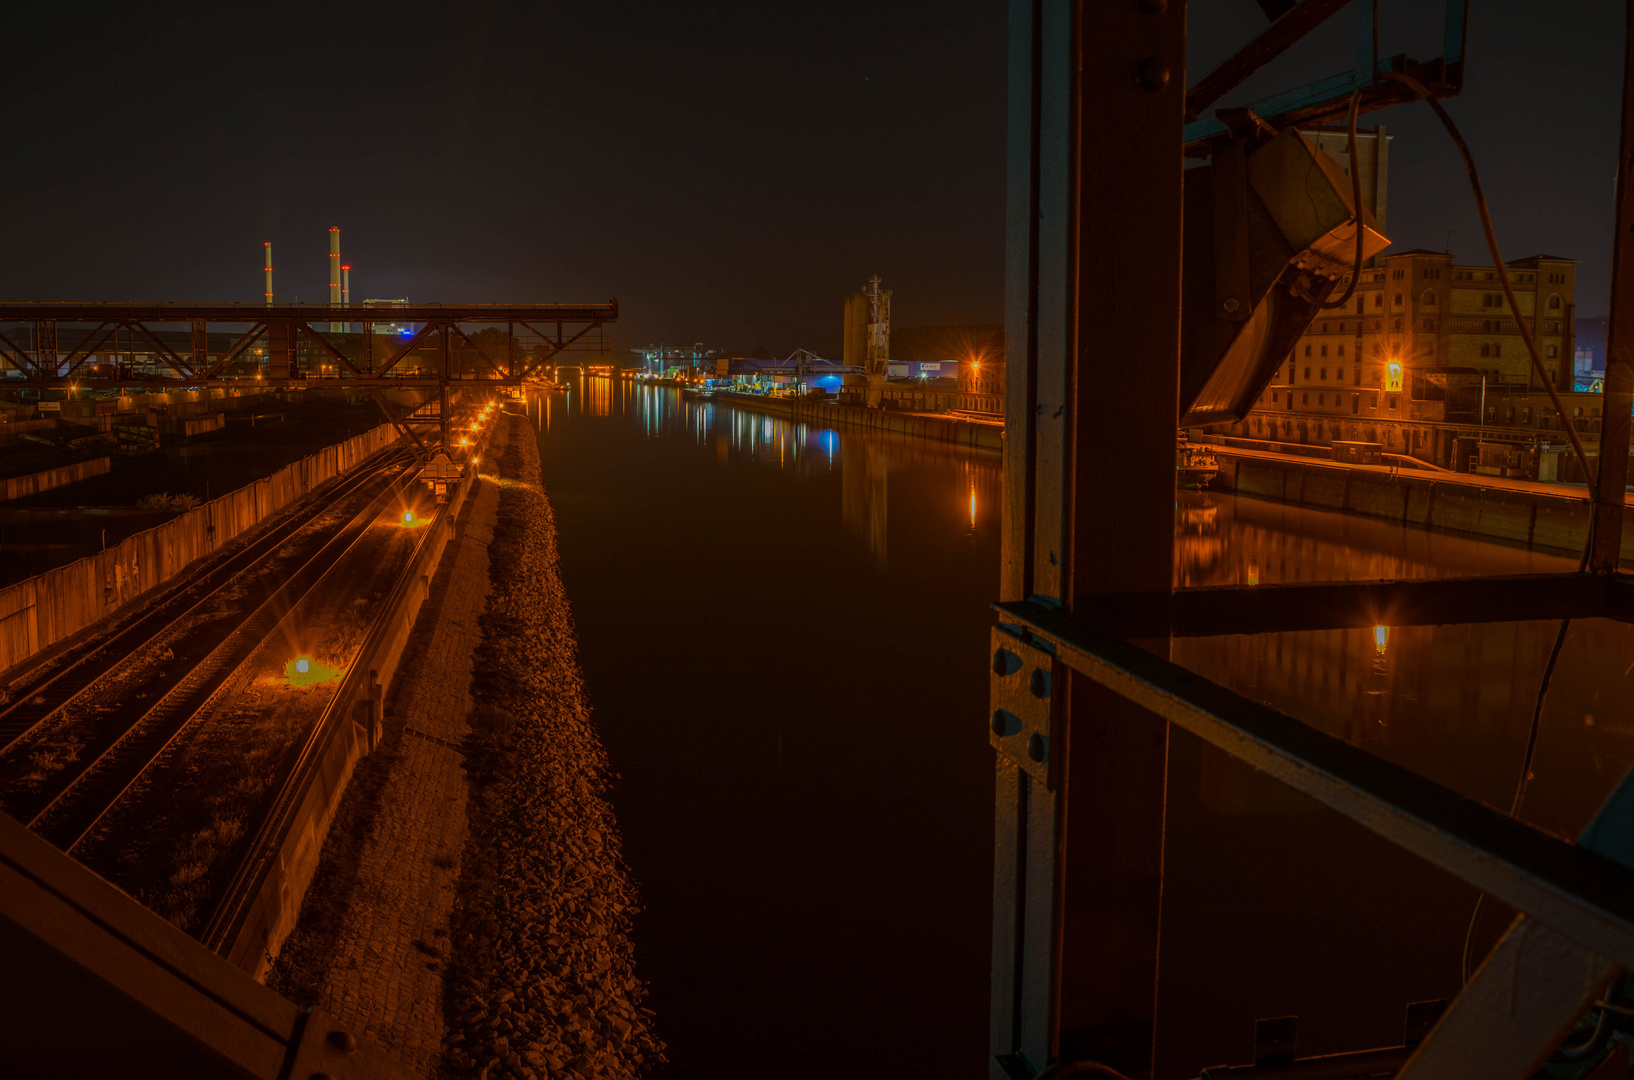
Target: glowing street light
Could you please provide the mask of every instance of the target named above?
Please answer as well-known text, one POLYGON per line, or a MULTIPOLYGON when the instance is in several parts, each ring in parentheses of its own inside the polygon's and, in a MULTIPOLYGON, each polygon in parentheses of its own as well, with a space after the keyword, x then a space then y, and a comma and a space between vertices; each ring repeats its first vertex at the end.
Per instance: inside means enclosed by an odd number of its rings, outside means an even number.
POLYGON ((295 660, 295 669, 297 673, 306 674, 310 672, 310 658, 302 657, 295 660))

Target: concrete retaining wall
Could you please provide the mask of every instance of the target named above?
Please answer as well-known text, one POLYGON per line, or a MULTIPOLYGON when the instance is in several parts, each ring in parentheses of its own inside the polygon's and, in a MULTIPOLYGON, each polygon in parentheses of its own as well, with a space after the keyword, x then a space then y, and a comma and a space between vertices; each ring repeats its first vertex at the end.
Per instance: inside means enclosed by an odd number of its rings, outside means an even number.
POLYGON ((9 478, 0 482, 0 502, 21 498, 71 483, 107 473, 111 467, 111 458, 102 456, 35 473, 9 478))
POLYGON ((387 424, 294 462, 268 477, 217 498, 156 527, 129 537, 115 547, 0 590, 0 672, 8 672, 45 650, 168 582, 192 561, 215 550, 398 439, 396 429, 387 424))
MULTIPOLYGON (((1586 494, 1561 494, 1492 488, 1446 478, 1455 474, 1358 470, 1322 464, 1234 456, 1216 449, 1220 470, 1213 487, 1315 508, 1368 516, 1436 530, 1466 534, 1574 556, 1581 553, 1587 533, 1589 500, 1586 494)), ((1634 562, 1634 507, 1625 511, 1622 558, 1625 563, 1634 562)))
POLYGON ((933 416, 927 416, 841 404, 790 398, 776 398, 722 391, 715 397, 737 407, 814 425, 863 430, 955 444, 968 448, 1002 454, 1004 442, 1002 426, 933 416))

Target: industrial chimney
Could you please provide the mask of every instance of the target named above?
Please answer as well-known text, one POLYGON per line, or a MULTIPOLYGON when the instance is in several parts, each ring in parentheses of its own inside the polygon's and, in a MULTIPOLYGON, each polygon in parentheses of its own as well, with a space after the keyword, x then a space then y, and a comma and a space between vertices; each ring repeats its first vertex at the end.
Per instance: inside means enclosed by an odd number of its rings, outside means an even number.
POLYGON ((273 304, 273 284, 272 279, 273 269, 270 251, 270 242, 264 242, 265 256, 265 304, 270 308, 273 304))
MULTIPOLYGON (((349 265, 341 265, 341 307, 349 310, 349 265)), ((350 322, 342 324, 345 333, 351 333, 350 322)))
MULTIPOLYGON (((340 236, 338 227, 330 227, 330 243, 329 266, 330 271, 329 294, 329 305, 332 309, 341 307, 341 299, 340 236)), ((331 332, 341 332, 343 324, 331 321, 329 328, 331 332)))

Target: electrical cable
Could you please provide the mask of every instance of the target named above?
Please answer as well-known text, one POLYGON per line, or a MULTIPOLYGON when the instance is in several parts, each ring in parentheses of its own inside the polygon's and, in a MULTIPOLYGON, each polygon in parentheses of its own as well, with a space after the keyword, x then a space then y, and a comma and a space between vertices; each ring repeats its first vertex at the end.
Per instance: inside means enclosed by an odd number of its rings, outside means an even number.
MULTIPOLYGON (((1578 433, 1565 414, 1564 407, 1518 305, 1509 274, 1498 247, 1491 218, 1472 153, 1449 114, 1419 81, 1403 73, 1386 71, 1377 75, 1408 88, 1431 108, 1459 150, 1468 173, 1486 243, 1508 303, 1533 365, 1559 416, 1591 492, 1597 489, 1598 474, 1591 469, 1578 433)), ((1522 766, 1512 801, 1510 816, 1519 819, 1531 776, 1546 695, 1572 620, 1563 619, 1547 659, 1535 700, 1522 766)), ((1467 986, 1472 974, 1470 964, 1474 933, 1486 893, 1479 892, 1465 935, 1461 964, 1462 983, 1467 986)), ((1585 572, 1594 545, 1596 516, 1591 505, 1589 525, 1578 571, 1585 572)))
POLYGON ((1590 490, 1596 490, 1597 473, 1590 469, 1586 453, 1575 429, 1566 416, 1563 404, 1544 366, 1536 344, 1526 323, 1521 317, 1509 274, 1500 254, 1487 204, 1473 157, 1456 124, 1422 84, 1412 77, 1398 72, 1387 71, 1378 73, 1379 77, 1399 83, 1413 92, 1433 110, 1460 151, 1470 179, 1479 216, 1489 251, 1517 326, 1536 370, 1569 438, 1590 490))
POLYGON ((1364 259, 1364 240, 1365 236, 1364 211, 1361 196, 1361 174, 1358 159, 1357 136, 1357 123, 1362 89, 1358 87, 1351 96, 1348 119, 1348 143, 1349 169, 1352 181, 1353 217, 1356 229, 1355 256, 1348 286, 1340 300, 1320 305, 1325 310, 1344 307, 1352 297, 1358 284, 1364 259))

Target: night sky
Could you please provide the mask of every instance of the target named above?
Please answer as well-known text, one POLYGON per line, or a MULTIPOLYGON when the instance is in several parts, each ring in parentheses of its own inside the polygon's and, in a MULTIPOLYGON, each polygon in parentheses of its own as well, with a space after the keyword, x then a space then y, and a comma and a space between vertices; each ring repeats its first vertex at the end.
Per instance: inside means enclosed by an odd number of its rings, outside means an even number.
MULTIPOLYGON (((842 297, 877 272, 893 290, 897 326, 1002 321, 1006 5, 954 2, 891 4, 168 4, 101 8, 59 3, 13 12, 2 115, 9 149, 0 184, 6 246, 0 296, 12 300, 259 300, 262 240, 273 241, 279 299, 324 300, 328 226, 340 225, 355 298, 406 296, 419 301, 622 301, 617 348, 654 340, 838 354, 842 297)), ((1544 251, 1580 260, 1578 312, 1606 311, 1623 36, 1621 3, 1473 0, 1467 92, 1449 106, 1477 153, 1507 259, 1544 251)), ((1461 165, 1422 105, 1373 115, 1394 131, 1388 232, 1398 249, 1451 247, 1461 260, 1485 260, 1461 165)), ((1351 67, 1354 20, 1348 10, 1233 97, 1240 101, 1351 67)), ((1199 75, 1265 24, 1252 0, 1193 0, 1190 69, 1199 75)), ((1439 2, 1385 0, 1381 53, 1439 56, 1439 2)))

